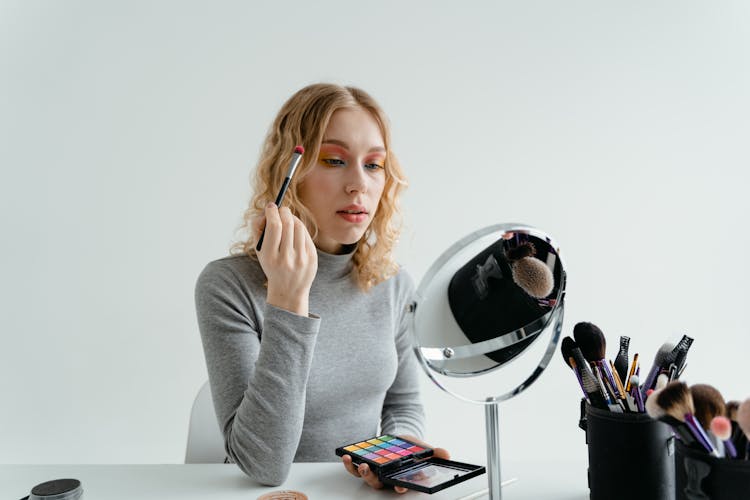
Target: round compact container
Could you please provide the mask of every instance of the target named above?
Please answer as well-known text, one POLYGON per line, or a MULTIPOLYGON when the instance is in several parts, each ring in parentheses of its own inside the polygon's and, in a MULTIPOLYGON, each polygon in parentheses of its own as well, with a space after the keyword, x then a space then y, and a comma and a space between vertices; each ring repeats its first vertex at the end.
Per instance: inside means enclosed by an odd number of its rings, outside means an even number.
POLYGON ((32 489, 31 494, 21 500, 77 500, 82 498, 83 492, 80 481, 76 479, 57 479, 38 484, 32 489))

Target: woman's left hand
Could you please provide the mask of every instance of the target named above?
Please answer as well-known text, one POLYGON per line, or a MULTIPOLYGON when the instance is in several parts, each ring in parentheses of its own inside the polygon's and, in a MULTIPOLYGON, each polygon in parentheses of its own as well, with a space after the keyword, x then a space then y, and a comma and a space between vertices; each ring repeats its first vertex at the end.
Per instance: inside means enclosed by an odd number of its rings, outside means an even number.
MULTIPOLYGON (((360 477, 370 486, 376 489, 382 489, 384 486, 375 473, 370 468, 368 464, 360 464, 356 466, 349 455, 343 455, 342 461, 348 472, 355 476, 360 477)), ((403 434, 400 438, 420 445, 425 448, 432 448, 434 452, 433 456, 438 458, 449 459, 450 455, 448 451, 442 448, 435 448, 415 437, 403 434)), ((398 486, 394 486, 394 490, 398 493, 405 493, 409 489, 398 486)))

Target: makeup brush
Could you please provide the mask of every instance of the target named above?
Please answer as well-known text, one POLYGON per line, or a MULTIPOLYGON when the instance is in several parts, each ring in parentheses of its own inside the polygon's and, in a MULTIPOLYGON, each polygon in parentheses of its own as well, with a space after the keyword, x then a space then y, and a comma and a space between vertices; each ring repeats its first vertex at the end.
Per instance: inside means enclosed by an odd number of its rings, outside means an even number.
POLYGON ((709 425, 710 430, 717 438, 723 442, 727 454, 732 458, 737 458, 737 452, 731 438, 732 434, 732 426, 731 422, 727 417, 721 416, 716 416, 711 421, 709 425))
POLYGON ((640 381, 638 375, 632 374, 628 382, 628 386, 631 387, 631 396, 634 400, 639 412, 646 412, 644 401, 639 387, 640 381))
POLYGON ((564 360, 568 366, 572 368, 570 360, 573 356, 571 351, 577 346, 574 340, 569 336, 567 336, 562 339, 561 344, 561 352, 564 360))
POLYGON ((673 356, 674 344, 670 342, 665 342, 657 352, 654 358, 653 364, 641 388, 643 395, 654 386, 654 383, 662 368, 665 364, 667 365, 674 361, 673 356))
POLYGON ((707 384, 695 384, 690 386, 690 390, 694 405, 694 415, 704 429, 708 429, 713 418, 719 416, 726 417, 726 408, 723 396, 715 387, 707 384))
POLYGON ((740 405, 740 401, 733 400, 726 403, 725 407, 726 411, 726 415, 729 419, 733 421, 737 421, 737 413, 740 405))
POLYGON ((711 454, 718 457, 718 453, 703 429, 694 416, 694 406, 690 390, 686 384, 674 380, 662 389, 653 393, 649 399, 654 398, 656 403, 669 415, 679 421, 685 422, 697 441, 701 445, 711 454))
POLYGON ((745 438, 748 442, 745 447, 745 458, 750 460, 750 398, 743 401, 739 406, 737 412, 737 421, 744 434, 745 438))
POLYGON ((586 399, 588 399, 588 396, 584 387, 581 375, 573 357, 572 350, 577 346, 574 340, 571 337, 567 336, 561 340, 561 350, 563 358, 568 365, 574 372, 586 399))
POLYGON ((694 340, 694 339, 686 335, 684 335, 673 350, 676 356, 678 352, 683 351, 686 355, 689 350, 694 340))
MULTIPOLYGON (((275 204, 279 209, 280 207, 292 177, 299 163, 304 150, 303 146, 298 145, 294 148, 294 152, 291 159, 287 173, 276 199, 275 204)), ((265 227, 264 227, 260 237, 256 246, 256 251, 260 251, 263 243, 265 232, 265 227)))
POLYGON ((602 331, 594 324, 587 322, 579 322, 574 327, 574 338, 581 350, 586 360, 590 362, 593 366, 597 366, 603 373, 606 378, 609 385, 613 388, 614 394, 617 398, 617 392, 616 383, 606 360, 606 339, 602 331))
MULTIPOLYGON (((674 432, 686 446, 692 446, 697 442, 683 420, 682 422, 667 414, 663 408, 657 403, 657 398, 660 391, 652 391, 651 395, 645 400, 645 412, 652 418, 660 421, 670 426, 674 432)), ((637 386, 637 382, 633 382, 634 386, 637 386)))
POLYGON ((581 378, 582 387, 588 398, 591 405, 598 408, 605 409, 609 408, 606 392, 603 392, 598 382, 594 376, 579 347, 575 346, 571 351, 572 356, 577 367, 578 372, 581 378))
POLYGON ((628 362, 630 337, 626 336, 620 336, 620 341, 619 350, 614 362, 615 370, 619 376, 621 381, 627 381, 628 369, 628 362))
MULTIPOLYGON (((694 405, 694 414, 699 423, 705 431, 710 431, 710 426, 713 419, 718 416, 725 416, 726 409, 724 399, 720 392, 714 387, 707 384, 695 384, 690 386, 690 390, 694 405)), ((726 447, 722 441, 713 432, 709 432, 709 437, 713 437, 713 442, 720 456, 725 456, 726 447)), ((730 434, 731 432, 731 422, 730 424, 730 434)))
POLYGON ((626 392, 630 393, 631 386, 631 382, 632 376, 636 374, 637 366, 638 368, 638 363, 639 353, 636 353, 633 358, 630 370, 628 374, 626 388, 626 392))
POLYGON ((740 450, 739 458, 743 458, 741 451, 745 449, 748 444, 748 440, 745 436, 737 421, 737 415, 740 402, 736 400, 733 400, 726 403, 726 415, 730 420, 732 427, 732 435, 731 439, 735 447, 735 449, 740 450))

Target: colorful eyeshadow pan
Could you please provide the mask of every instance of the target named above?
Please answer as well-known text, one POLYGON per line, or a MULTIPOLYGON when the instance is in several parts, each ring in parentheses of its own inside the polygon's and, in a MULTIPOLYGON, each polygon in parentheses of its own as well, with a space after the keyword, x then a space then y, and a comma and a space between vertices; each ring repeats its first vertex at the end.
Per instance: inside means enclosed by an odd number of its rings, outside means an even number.
POLYGON ((394 437, 389 435, 384 435, 364 441, 363 441, 340 448, 341 454, 345 453, 355 457, 367 460, 375 464, 381 465, 396 461, 400 461, 415 454, 420 459, 425 453, 430 451, 414 444, 394 437))

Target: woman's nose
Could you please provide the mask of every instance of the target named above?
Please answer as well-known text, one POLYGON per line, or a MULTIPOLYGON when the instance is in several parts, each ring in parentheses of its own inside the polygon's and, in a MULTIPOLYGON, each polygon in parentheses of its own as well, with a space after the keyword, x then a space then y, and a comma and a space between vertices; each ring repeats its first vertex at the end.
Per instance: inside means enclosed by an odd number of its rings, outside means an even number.
POLYGON ((348 170, 346 180, 345 189, 347 193, 351 193, 356 192, 365 193, 367 189, 367 180, 366 173, 363 166, 358 163, 356 167, 348 170))

